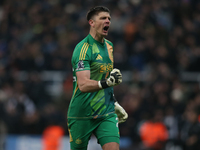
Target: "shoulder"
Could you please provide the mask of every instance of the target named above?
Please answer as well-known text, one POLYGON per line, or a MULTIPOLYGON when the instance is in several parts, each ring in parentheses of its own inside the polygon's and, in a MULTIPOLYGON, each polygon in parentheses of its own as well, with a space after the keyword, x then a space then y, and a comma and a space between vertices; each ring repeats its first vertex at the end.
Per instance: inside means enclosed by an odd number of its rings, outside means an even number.
POLYGON ((80 50, 84 47, 89 45, 89 44, 86 39, 85 37, 84 39, 77 44, 74 51, 79 50, 80 50))
POLYGON ((80 53, 81 49, 83 51, 84 50, 85 52, 86 48, 87 50, 90 45, 87 39, 87 37, 85 38, 81 41, 75 46, 74 53, 80 53))
POLYGON ((81 60, 83 60, 87 57, 86 56, 90 50, 91 45, 89 43, 87 39, 88 38, 84 38, 82 41, 77 44, 74 50, 72 58, 75 59, 79 58, 77 59, 81 60))

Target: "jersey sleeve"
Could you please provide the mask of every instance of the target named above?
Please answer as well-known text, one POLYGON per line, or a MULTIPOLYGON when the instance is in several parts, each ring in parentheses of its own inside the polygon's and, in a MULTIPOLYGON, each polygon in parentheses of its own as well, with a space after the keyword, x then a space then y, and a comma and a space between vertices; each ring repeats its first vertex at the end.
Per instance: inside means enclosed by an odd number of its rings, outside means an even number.
POLYGON ((73 54, 72 58, 72 62, 73 68, 75 72, 80 71, 86 70, 90 70, 90 66, 91 56, 90 52, 91 53, 89 49, 89 44, 87 43, 83 43, 77 46, 76 47, 73 54))

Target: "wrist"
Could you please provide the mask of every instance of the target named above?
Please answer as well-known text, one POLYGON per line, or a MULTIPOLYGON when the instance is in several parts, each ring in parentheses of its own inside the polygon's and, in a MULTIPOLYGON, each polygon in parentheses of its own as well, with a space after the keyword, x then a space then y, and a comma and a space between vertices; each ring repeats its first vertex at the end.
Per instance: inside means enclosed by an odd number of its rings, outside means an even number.
POLYGON ((98 85, 101 90, 102 88, 101 81, 98 81, 98 85))
POLYGON ((98 81, 98 84, 99 88, 104 89, 109 87, 106 81, 106 79, 104 80, 98 81))

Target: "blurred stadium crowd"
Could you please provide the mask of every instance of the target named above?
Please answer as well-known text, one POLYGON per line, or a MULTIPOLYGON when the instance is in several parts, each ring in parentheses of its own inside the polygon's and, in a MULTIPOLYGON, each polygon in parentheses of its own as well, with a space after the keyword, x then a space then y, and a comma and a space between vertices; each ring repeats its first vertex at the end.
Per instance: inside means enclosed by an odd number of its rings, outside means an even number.
POLYGON ((114 53, 115 67, 120 69, 123 73, 124 83, 115 87, 115 95, 119 102, 129 114, 129 118, 126 123, 120 125, 121 136, 131 139, 131 148, 145 149, 145 147, 150 147, 153 149, 162 149, 169 141, 182 147, 189 150, 196 150, 200 149, 200 127, 198 118, 200 107, 200 81, 189 82, 182 79, 181 74, 185 72, 200 72, 200 2, 197 0, 104 0, 100 1, 84 0, 10 0, 1 0, 0 5, 0 122, 1 132, 5 131, 9 134, 41 134, 48 125, 57 124, 61 125, 65 130, 67 135, 66 113, 72 92, 72 83, 71 56, 75 45, 87 35, 89 30, 89 26, 86 20, 86 14, 89 8, 98 5, 103 5, 109 8, 111 11, 112 22, 107 39, 113 42, 114 46, 114 53), (47 70, 50 71, 60 71, 65 72, 66 76, 64 77, 62 93, 58 96, 54 97, 46 90, 45 82, 40 78, 40 73, 47 70), (163 135, 158 135, 155 141, 147 142, 148 138, 142 125, 149 122, 157 123, 163 126, 163 135), (21 71, 25 71, 29 74, 27 80, 19 80, 18 75, 21 71))

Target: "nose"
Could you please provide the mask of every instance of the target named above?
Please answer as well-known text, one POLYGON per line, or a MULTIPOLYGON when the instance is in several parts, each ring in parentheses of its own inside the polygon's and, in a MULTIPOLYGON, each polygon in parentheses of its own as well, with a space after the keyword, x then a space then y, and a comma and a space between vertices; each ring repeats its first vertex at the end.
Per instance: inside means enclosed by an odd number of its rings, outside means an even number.
POLYGON ((110 21, 108 17, 106 20, 106 23, 110 23, 110 21))

